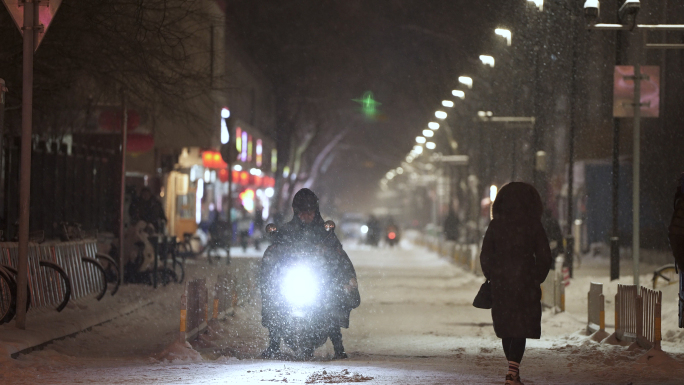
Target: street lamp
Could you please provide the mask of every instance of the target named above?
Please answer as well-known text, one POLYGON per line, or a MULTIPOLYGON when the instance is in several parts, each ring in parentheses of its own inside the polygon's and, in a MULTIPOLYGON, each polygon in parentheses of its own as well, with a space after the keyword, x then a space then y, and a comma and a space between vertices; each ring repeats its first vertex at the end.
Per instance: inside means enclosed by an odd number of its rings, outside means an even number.
POLYGON ((415 140, 416 142, 420 144, 424 144, 426 142, 426 138, 422 136, 417 136, 415 140))
POLYGON ((512 34, 510 30, 501 28, 496 28, 495 30, 495 34, 504 38, 507 42, 507 46, 511 46, 512 44, 512 34))
POLYGON ((449 108, 452 108, 454 105, 455 104, 451 101, 449 100, 443 100, 442 102, 442 106, 449 108))
POLYGON ((484 65, 488 65, 493 68, 495 65, 495 58, 489 55, 480 55, 479 58, 484 65))
POLYGON ((422 131, 424 137, 432 137, 434 136, 434 132, 432 130, 426 129, 422 131))
POLYGON ((473 85, 473 81, 471 77, 463 76, 459 76, 458 80, 459 82, 460 83, 465 85, 470 89, 472 89, 473 85))
POLYGON ((464 99, 465 97, 465 92, 461 90, 453 90, 452 93, 452 95, 460 99, 464 99))
POLYGON ((436 148, 436 144, 433 142, 427 142, 426 144, 426 148, 430 149, 432 150, 436 148))
POLYGON ((439 119, 443 120, 447 118, 447 113, 443 111, 439 110, 435 112, 435 117, 439 119))
POLYGON ((435 122, 430 122, 429 121, 428 126, 431 130, 438 130, 440 126, 439 123, 435 122))

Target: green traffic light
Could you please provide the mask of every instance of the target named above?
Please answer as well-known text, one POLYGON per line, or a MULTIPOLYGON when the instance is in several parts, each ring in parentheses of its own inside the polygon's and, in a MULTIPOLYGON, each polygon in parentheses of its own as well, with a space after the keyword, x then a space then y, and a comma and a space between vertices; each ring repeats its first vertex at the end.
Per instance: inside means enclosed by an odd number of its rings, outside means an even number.
POLYGON ((383 104, 378 102, 373 98, 373 93, 370 91, 366 91, 361 99, 352 99, 354 101, 361 104, 361 111, 369 118, 373 118, 378 115, 377 106, 383 104))

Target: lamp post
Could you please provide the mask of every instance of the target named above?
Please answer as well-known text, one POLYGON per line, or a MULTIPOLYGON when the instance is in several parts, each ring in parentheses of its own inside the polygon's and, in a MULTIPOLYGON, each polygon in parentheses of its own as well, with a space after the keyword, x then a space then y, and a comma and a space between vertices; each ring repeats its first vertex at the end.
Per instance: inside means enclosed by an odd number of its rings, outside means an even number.
MULTIPOLYGON (((647 41, 647 31, 684 31, 684 24, 637 24, 636 19, 641 7, 640 0, 626 0, 618 10, 618 18, 622 24, 606 24, 598 23, 600 12, 600 0, 586 0, 584 6, 584 13, 588 29, 616 31, 627 30, 641 30, 645 33, 641 49, 684 49, 684 44, 651 43, 647 41)), ((641 75, 639 62, 634 64, 634 76, 625 77, 634 81, 634 100, 632 104, 634 110, 633 148, 633 183, 632 198, 633 202, 632 244, 633 266, 633 281, 635 285, 639 285, 640 240, 640 133, 641 107, 641 81, 648 78, 641 75)), ((617 183, 619 163, 616 158, 618 154, 618 140, 614 137, 613 162, 613 233, 611 239, 611 264, 619 262, 619 246, 616 227, 617 221, 617 183)), ((619 273, 619 269, 611 265, 611 279, 616 279, 614 273, 619 273)), ((618 135, 616 129, 614 135, 618 135)))

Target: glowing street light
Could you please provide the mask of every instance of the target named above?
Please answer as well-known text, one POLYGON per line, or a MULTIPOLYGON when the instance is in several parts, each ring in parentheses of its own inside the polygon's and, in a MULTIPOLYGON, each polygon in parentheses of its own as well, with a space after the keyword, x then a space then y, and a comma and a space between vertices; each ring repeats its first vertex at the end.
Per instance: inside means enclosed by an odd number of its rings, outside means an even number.
POLYGON ((426 148, 430 149, 432 150, 436 148, 436 144, 433 142, 427 142, 426 144, 426 148))
POLYGON ((416 145, 415 147, 414 145, 413 151, 417 154, 422 154, 423 150, 423 147, 421 146, 416 145))
POLYGON ((435 117, 436 117, 443 120, 447 118, 447 113, 443 111, 439 110, 435 112, 435 117))
POLYGON ((470 89, 472 89, 473 85, 473 81, 472 78, 465 76, 459 76, 458 80, 459 82, 460 83, 465 85, 470 89))
POLYGON ((426 137, 432 137, 434 136, 434 132, 432 130, 426 129, 422 131, 423 136, 426 137))
POLYGON ((403 174, 404 171, 402 167, 398 167, 396 170, 396 173, 400 175, 403 174))
POLYGON ((426 142, 426 138, 422 136, 417 136, 415 140, 417 141, 415 142, 422 144, 426 142))
POLYGON ((528 0, 528 2, 530 2, 534 3, 536 7, 537 7, 539 11, 543 11, 544 0, 528 0))
POLYGON ((453 90, 452 93, 452 95, 461 99, 464 99, 465 97, 465 92, 461 90, 453 90))
POLYGON ((508 47, 512 45, 512 34, 510 30, 501 28, 496 28, 495 30, 495 34, 500 36, 506 39, 508 47))
POLYGON ((434 122, 430 122, 429 124, 428 122, 428 126, 431 130, 435 130, 439 129, 440 126, 439 123, 434 122))
POLYGON ((498 191, 498 189, 496 185, 491 185, 490 188, 490 201, 493 202, 495 201, 498 191))
POLYGON ((448 100, 443 100, 442 102, 442 106, 449 108, 453 107, 454 105, 454 103, 452 101, 448 100))
POLYGON ((493 68, 495 65, 495 61, 494 57, 487 55, 480 55, 479 57, 481 61, 484 65, 488 65, 493 68))

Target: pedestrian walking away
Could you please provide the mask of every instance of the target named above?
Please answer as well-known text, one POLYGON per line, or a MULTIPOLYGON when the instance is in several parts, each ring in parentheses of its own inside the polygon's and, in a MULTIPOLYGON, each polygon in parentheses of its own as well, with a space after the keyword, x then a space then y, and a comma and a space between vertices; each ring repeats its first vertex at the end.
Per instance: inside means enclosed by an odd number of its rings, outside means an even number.
POLYGON ((485 233, 480 259, 483 273, 491 283, 492 299, 492 307, 491 311, 495 333, 502 341, 504 352, 508 361, 508 370, 505 384, 510 385, 522 384, 520 377, 520 364, 524 355, 527 338, 539 339, 541 335, 541 319, 542 313, 540 284, 544 281, 550 268, 552 258, 548 240, 541 221, 543 210, 543 206, 538 192, 533 186, 520 182, 512 182, 502 187, 492 206, 492 219, 485 233))

